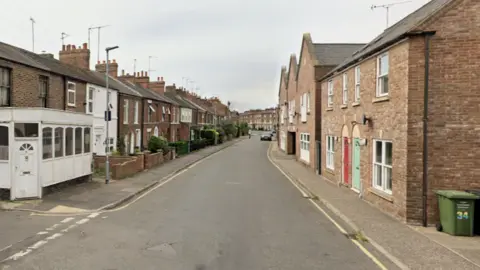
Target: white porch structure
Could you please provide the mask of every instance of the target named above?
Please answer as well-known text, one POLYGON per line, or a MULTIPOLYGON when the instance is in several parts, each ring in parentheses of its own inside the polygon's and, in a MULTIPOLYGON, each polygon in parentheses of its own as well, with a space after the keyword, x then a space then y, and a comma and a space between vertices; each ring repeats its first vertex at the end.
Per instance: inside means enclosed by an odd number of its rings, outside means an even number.
POLYGON ((11 200, 23 198, 42 198, 42 188, 92 174, 92 145, 91 138, 92 134, 93 116, 84 114, 39 108, 0 108, 0 175, 0 188, 10 190, 11 200))

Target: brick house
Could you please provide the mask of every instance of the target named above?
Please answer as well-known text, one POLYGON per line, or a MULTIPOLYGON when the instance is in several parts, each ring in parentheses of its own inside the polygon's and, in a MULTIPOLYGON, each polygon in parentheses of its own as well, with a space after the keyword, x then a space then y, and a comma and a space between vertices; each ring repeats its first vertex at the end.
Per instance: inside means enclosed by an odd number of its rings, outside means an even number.
POLYGON ((325 177, 331 181, 340 183, 361 193, 362 197, 394 217, 411 224, 433 225, 438 219, 437 202, 434 191, 440 189, 458 189, 480 188, 480 153, 470 150, 480 147, 476 128, 480 123, 478 116, 478 103, 480 88, 478 77, 473 74, 480 72, 480 54, 478 50, 480 34, 473 22, 479 22, 480 2, 464 0, 432 0, 385 31, 322 78, 322 150, 322 171, 325 177))
POLYGON ((279 102, 278 105, 279 108, 277 117, 278 117, 279 128, 278 137, 278 146, 282 151, 286 152, 287 147, 286 146, 287 139, 288 113, 288 109, 287 92, 286 88, 287 84, 286 76, 287 70, 285 66, 282 66, 281 69, 279 86, 278 97, 279 102))
MULTIPOLYGON (((180 112, 184 110, 192 110, 192 115, 195 107, 181 97, 180 92, 182 90, 176 89, 175 85, 166 87, 165 96, 171 99, 176 101, 179 105, 178 114, 180 118, 180 112)), ((184 116, 184 118, 179 120, 179 125, 176 126, 176 141, 181 141, 179 140, 185 141, 189 140, 189 131, 191 126, 191 122, 187 121, 184 116)))
POLYGON ((162 77, 158 77, 156 81, 149 81, 148 88, 158 94, 169 100, 170 104, 170 129, 169 136, 168 140, 172 142, 178 141, 180 135, 176 133, 180 127, 180 105, 176 99, 172 98, 165 94, 166 90, 165 82, 162 77))

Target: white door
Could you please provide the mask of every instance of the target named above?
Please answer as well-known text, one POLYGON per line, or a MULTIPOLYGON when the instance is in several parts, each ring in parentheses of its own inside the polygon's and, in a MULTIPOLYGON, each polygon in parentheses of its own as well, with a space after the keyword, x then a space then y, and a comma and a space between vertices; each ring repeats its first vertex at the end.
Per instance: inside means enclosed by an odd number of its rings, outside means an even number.
POLYGON ((37 145, 38 145, 37 141, 16 141, 14 150, 15 156, 14 170, 15 172, 14 182, 15 192, 15 198, 31 198, 40 196, 39 182, 37 167, 37 158, 38 152, 37 145))
POLYGON ((286 134, 283 130, 281 133, 280 140, 280 146, 283 151, 287 150, 286 149, 286 134))
POLYGON ((135 153, 135 138, 134 133, 131 133, 130 138, 130 152, 131 154, 135 153))
POLYGON ((301 133, 300 136, 300 158, 306 162, 309 163, 309 159, 310 155, 309 151, 310 141, 310 136, 309 134, 301 133))
POLYGON ((154 136, 157 137, 159 136, 159 132, 158 127, 155 127, 154 130, 154 136))

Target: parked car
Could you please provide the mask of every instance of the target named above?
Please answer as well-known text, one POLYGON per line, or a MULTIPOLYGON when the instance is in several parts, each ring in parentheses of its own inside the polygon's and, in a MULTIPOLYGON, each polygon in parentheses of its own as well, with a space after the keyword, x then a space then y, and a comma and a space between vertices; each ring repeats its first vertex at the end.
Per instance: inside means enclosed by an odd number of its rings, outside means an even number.
POLYGON ((266 134, 262 134, 260 137, 260 140, 263 141, 272 141, 272 133, 264 133, 266 134))

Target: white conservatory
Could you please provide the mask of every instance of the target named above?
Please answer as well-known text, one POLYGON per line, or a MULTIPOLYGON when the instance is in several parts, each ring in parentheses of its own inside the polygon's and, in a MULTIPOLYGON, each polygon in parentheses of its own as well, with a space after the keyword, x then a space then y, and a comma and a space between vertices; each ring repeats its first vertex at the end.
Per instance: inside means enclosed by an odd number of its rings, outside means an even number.
POLYGON ((11 200, 25 198, 42 198, 42 188, 92 174, 92 149, 91 140, 93 117, 85 114, 40 108, 0 108, 0 175, 0 189, 9 189, 11 200))

